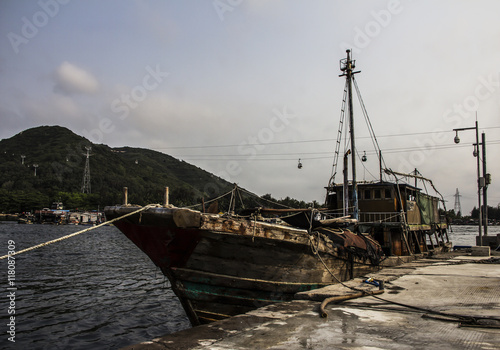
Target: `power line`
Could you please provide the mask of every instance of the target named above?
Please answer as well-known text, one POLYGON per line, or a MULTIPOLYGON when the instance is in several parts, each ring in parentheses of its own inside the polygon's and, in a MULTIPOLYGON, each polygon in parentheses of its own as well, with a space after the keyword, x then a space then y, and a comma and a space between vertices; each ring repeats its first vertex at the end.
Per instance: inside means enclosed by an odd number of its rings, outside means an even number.
MULTIPOLYGON (((333 151, 323 151, 319 152, 299 152, 277 153, 255 154, 250 155, 234 154, 211 154, 173 155, 171 156, 193 160, 245 160, 251 158, 253 159, 257 157, 262 159, 257 160, 287 160, 294 159, 299 156, 303 159, 328 159, 332 157, 334 153, 333 151), (289 156, 289 159, 277 158, 264 158, 261 157, 270 157, 273 156, 289 156), (317 157, 307 157, 307 155, 317 155, 317 157), (323 154, 326 156, 318 156, 323 154)), ((434 150, 469 147, 471 146, 467 144, 446 144, 444 145, 418 148, 414 147, 394 148, 382 150, 382 154, 390 154, 422 150, 434 150)), ((489 145, 500 144, 500 140, 493 140, 487 143, 489 145)), ((367 155, 375 155, 376 151, 366 151, 367 155)))
MULTIPOLYGON (((248 146, 262 146, 264 143, 241 143, 237 144, 217 145, 188 146, 177 146, 157 148, 154 148, 158 150, 181 149, 193 149, 200 148, 204 149, 209 148, 223 148, 227 147, 248 146)), ((441 133, 453 133, 453 131, 445 130, 437 130, 433 131, 412 133, 396 134, 392 134, 377 136, 377 138, 397 137, 401 137, 421 135, 425 135, 441 133)), ((296 144, 304 143, 327 142, 334 142, 337 140, 333 138, 328 138, 326 139, 321 139, 303 140, 293 141, 273 142, 265 143, 265 145, 296 144)), ((500 129, 500 126, 493 126, 491 127, 487 127, 481 128, 481 130, 496 129, 500 129)), ((361 136, 356 139, 367 139, 372 137, 370 136, 361 136)))

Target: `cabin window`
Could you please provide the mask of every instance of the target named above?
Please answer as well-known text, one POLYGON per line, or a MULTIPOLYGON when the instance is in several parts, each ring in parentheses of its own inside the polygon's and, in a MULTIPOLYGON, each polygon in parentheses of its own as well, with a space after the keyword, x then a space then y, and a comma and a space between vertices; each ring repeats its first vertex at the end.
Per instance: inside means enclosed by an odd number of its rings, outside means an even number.
POLYGON ((371 190, 364 190, 364 199, 371 199, 371 190))
POLYGON ((381 199, 381 190, 377 189, 375 190, 374 191, 374 198, 377 199, 381 199))
POLYGON ((384 194, 386 199, 390 199, 392 196, 391 190, 389 189, 385 189, 385 194, 384 194))
POLYGON ((411 201, 415 201, 415 192, 411 191, 409 192, 408 192, 407 196, 407 200, 411 201))

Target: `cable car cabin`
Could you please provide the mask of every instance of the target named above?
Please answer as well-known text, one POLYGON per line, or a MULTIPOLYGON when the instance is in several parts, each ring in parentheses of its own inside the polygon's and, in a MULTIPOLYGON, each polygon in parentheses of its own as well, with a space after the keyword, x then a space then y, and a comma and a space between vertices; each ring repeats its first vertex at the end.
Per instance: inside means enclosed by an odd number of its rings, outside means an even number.
MULTIPOLYGON (((419 188, 406 184, 397 184, 386 182, 376 183, 357 183, 359 212, 358 231, 364 233, 368 233, 380 243, 386 255, 409 255, 427 252, 431 250, 435 251, 449 249, 450 244, 448 239, 446 222, 440 218, 438 209, 439 199, 421 192, 419 188)), ((353 213, 352 184, 349 182, 349 188, 346 192, 342 183, 327 188, 327 194, 326 203, 329 209, 334 210, 340 215, 348 215, 353 213), (344 200, 344 192, 348 195, 349 201, 344 200), (343 212, 346 203, 349 210, 343 212)))

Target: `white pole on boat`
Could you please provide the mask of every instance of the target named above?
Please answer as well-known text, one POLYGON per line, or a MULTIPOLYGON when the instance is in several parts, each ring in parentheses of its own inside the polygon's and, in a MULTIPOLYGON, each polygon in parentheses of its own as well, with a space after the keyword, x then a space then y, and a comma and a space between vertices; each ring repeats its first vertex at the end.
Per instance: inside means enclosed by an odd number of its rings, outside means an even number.
POLYGON ((169 205, 169 187, 165 187, 164 198, 164 202, 163 206, 165 207, 169 205))

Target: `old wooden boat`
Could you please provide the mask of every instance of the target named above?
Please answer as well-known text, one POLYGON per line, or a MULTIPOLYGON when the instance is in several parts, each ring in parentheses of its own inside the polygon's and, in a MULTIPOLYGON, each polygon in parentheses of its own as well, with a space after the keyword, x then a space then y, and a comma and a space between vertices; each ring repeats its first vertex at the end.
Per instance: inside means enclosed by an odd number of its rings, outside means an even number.
MULTIPOLYGON (((325 208, 291 209, 267 209, 263 208, 247 209, 237 213, 234 209, 234 200, 225 213, 216 213, 164 205, 149 207, 141 212, 116 221, 115 225, 150 258, 169 280, 173 290, 179 298, 192 324, 196 325, 237 315, 270 303, 291 300, 295 293, 337 283, 379 269, 384 256, 382 246, 388 254, 414 254, 415 250, 409 240, 408 227, 414 221, 403 219, 418 215, 413 209, 419 207, 409 200, 397 202, 396 193, 416 193, 418 188, 407 185, 401 186, 388 183, 357 185, 354 176, 352 182, 346 181, 340 185, 331 180, 327 188, 327 199, 325 208), (384 212, 387 217, 370 217, 370 213, 384 212), (357 199, 357 193, 361 188, 363 195, 359 206, 357 199), (401 241, 408 241, 406 251, 402 246, 401 241), (343 193, 352 195, 351 199, 341 197, 343 193), (353 200, 356 211, 350 212, 353 200), (383 194, 379 201, 378 191, 383 194)), ((105 207, 106 218, 113 219, 136 211, 140 207, 125 205, 105 207)), ((348 52, 342 66, 350 96, 353 63, 348 52)), ((420 223, 417 232, 435 231, 434 223, 424 227, 420 223)), ((243 190, 235 187, 232 192, 232 198, 237 198, 236 192, 243 190)), ((417 244, 427 244, 421 240, 417 244)))
MULTIPOLYGON (((155 207, 119 221, 114 224, 133 242, 151 258, 169 280, 193 325, 212 321, 243 313, 270 303, 292 299, 295 293, 324 286, 365 274, 377 268, 382 257, 380 246, 371 238, 355 234, 348 230, 331 227, 322 227, 313 231, 275 222, 255 215, 244 217, 232 214, 211 214, 184 208, 155 207)), ((110 219, 137 210, 134 206, 106 207, 106 216, 110 219)))

